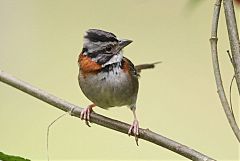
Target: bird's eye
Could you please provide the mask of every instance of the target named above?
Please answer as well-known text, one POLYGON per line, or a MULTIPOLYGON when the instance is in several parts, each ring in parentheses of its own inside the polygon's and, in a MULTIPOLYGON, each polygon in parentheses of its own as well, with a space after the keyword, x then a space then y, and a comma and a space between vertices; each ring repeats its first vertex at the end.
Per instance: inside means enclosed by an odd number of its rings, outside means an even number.
POLYGON ((110 47, 109 45, 106 49, 107 52, 110 52, 112 49, 111 45, 110 47))

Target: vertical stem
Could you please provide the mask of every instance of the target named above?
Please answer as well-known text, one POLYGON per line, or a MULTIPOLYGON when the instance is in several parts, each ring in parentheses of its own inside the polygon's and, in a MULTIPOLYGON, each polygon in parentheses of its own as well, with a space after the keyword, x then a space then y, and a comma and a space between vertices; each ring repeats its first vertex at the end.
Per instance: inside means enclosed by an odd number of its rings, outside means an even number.
POLYGON ((235 75, 236 80, 239 93, 240 96, 240 50, 239 41, 239 37, 236 20, 235 13, 234 9, 233 0, 223 0, 223 2, 225 14, 226 21, 229 38, 230 45, 231 47, 231 51, 233 59, 233 63, 234 67, 235 75))
POLYGON ((212 60, 214 72, 217 88, 219 97, 223 108, 229 123, 235 135, 239 142, 240 142, 240 130, 237 124, 233 114, 231 110, 227 99, 226 96, 223 85, 221 75, 218 58, 217 41, 218 41, 217 34, 219 17, 221 5, 221 0, 216 0, 216 3, 214 9, 212 21, 212 28, 210 42, 211 44, 212 60))

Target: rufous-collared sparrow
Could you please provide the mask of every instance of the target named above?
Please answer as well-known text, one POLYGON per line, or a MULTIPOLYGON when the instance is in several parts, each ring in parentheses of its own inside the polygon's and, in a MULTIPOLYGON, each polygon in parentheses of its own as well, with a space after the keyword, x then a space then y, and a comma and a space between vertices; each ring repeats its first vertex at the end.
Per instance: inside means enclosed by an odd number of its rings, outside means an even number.
POLYGON ((90 114, 94 106, 97 106, 106 109, 117 106, 127 106, 133 111, 134 118, 133 122, 128 132, 129 136, 131 133, 135 136, 136 142, 139 134, 139 123, 136 114, 136 104, 139 85, 138 78, 139 74, 142 69, 153 68, 156 63, 150 64, 145 64, 137 66, 134 66, 130 60, 123 56, 123 51, 121 50, 133 41, 124 39, 119 39, 112 33, 101 30, 95 29, 89 29, 84 36, 84 42, 82 51, 79 56, 78 62, 79 66, 79 72, 78 79, 80 87, 85 96, 93 103, 86 108, 82 110, 80 118, 86 120, 86 123, 89 127, 90 114))

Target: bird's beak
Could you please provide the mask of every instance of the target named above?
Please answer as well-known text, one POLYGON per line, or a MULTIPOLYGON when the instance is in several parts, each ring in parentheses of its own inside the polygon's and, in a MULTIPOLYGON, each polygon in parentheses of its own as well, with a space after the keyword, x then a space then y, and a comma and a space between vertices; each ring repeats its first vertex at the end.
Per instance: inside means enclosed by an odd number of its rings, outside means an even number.
POLYGON ((128 45, 133 42, 132 40, 122 39, 120 40, 119 41, 119 48, 120 50, 127 46, 128 45))

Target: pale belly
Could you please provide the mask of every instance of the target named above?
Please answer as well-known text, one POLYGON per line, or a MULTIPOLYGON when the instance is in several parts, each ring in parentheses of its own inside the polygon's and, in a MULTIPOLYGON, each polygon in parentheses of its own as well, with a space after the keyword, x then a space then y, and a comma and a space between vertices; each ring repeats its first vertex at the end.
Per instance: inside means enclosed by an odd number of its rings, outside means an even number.
POLYGON ((131 79, 129 74, 122 71, 121 72, 119 71, 123 69, 118 68, 117 70, 113 70, 109 72, 101 72, 97 74, 90 74, 85 77, 81 74, 81 71, 79 74, 79 79, 78 77, 80 87, 87 98, 90 100, 99 107, 106 108, 117 106, 122 106, 127 105, 131 107, 131 106, 135 106, 137 97, 138 89, 138 78, 133 76, 132 75, 131 79))

